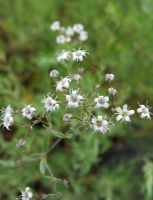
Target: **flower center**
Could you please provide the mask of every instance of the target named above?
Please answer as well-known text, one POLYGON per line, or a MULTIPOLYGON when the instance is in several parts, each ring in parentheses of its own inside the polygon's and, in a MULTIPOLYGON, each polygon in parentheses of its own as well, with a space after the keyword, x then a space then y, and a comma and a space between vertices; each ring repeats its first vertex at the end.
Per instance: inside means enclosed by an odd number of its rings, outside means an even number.
POLYGON ((72 94, 71 99, 73 102, 77 102, 78 100, 77 96, 73 96, 72 94))
POLYGON ((105 102, 103 98, 99 98, 98 101, 100 104, 104 104, 105 102))
POLYGON ((128 111, 124 111, 123 113, 123 117, 127 117, 128 115, 128 111))
POLYGON ((96 123, 97 127, 99 127, 103 126, 103 121, 99 120, 97 120, 96 123))
POLYGON ((146 108, 142 108, 142 112, 145 114, 149 113, 148 112, 148 109, 146 108))

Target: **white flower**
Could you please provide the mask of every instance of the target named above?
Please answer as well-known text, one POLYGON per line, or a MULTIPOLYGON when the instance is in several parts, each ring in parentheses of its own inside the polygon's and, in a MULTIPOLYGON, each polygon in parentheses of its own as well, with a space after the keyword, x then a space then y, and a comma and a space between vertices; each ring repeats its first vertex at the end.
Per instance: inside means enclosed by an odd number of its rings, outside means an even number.
POLYGON ((73 61, 83 61, 83 59, 86 55, 87 54, 85 50, 78 49, 80 50, 74 50, 72 53, 72 57, 73 61))
POLYGON ((13 113, 13 109, 9 104, 6 108, 2 109, 2 111, 3 115, 7 115, 8 114, 12 115, 13 113))
POLYGON ((100 96, 97 98, 95 98, 94 102, 96 103, 95 108, 100 108, 100 107, 104 108, 108 108, 109 106, 109 102, 108 104, 109 98, 108 96, 100 96))
POLYGON ((113 96, 117 94, 117 90, 114 88, 109 88, 108 91, 109 95, 113 96))
POLYGON ((81 79, 82 78, 80 74, 74 74, 72 77, 72 79, 77 81, 78 83, 81 79))
POLYGON ((71 79, 66 77, 64 78, 59 82, 58 82, 56 86, 56 90, 63 91, 63 89, 68 89, 69 88, 69 84, 71 81, 71 79))
POLYGON ((110 82, 114 80, 114 74, 106 74, 105 79, 106 82, 110 82))
POLYGON ((94 131, 103 133, 104 135, 109 129, 109 124, 107 120, 102 116, 96 116, 98 117, 93 117, 92 120, 92 126, 94 130, 94 131))
POLYGON ((13 112, 14 112, 12 107, 9 105, 7 107, 2 109, 2 123, 4 127, 5 127, 8 131, 10 127, 14 122, 13 116, 13 112))
POLYGON ((57 57, 57 59, 59 62, 62 61, 66 61, 70 59, 70 55, 71 55, 69 51, 67 51, 63 50, 57 57))
POLYGON ((69 26, 70 27, 67 27, 66 31, 65 31, 67 36, 73 36, 74 34, 74 32, 73 27, 69 26))
POLYGON ((56 37, 56 42, 59 44, 64 44, 66 41, 66 37, 64 35, 60 35, 56 37))
POLYGON ((25 200, 31 200, 33 196, 32 192, 31 192, 29 187, 27 187, 24 192, 23 190, 21 193, 21 197, 18 199, 25 200))
POLYGON ((81 31, 79 36, 79 40, 82 41, 86 41, 88 38, 88 33, 85 31, 81 31))
POLYGON ((58 109, 59 109, 59 105, 58 101, 57 101, 50 96, 48 96, 45 98, 44 99, 42 102, 44 103, 44 108, 45 106, 46 111, 48 111, 52 112, 58 109))
POLYGON ((52 31, 56 31, 60 30, 60 22, 58 21, 53 22, 50 26, 50 28, 52 31))
POLYGON ((73 117, 74 116, 70 113, 66 113, 63 117, 63 121, 66 122, 70 122, 73 117))
POLYGON ((83 101, 81 100, 85 99, 80 95, 78 94, 78 90, 72 90, 70 93, 70 95, 66 95, 67 106, 71 108, 75 108, 79 107, 79 103, 83 101))
POLYGON ((152 114, 149 110, 150 108, 146 105, 147 106, 143 105, 139 105, 139 109, 138 107, 137 111, 140 115, 140 118, 145 118, 146 116, 147 119, 151 119, 150 114, 152 114))
POLYGON ((136 112, 134 110, 130 110, 128 109, 128 105, 126 104, 122 106, 124 107, 123 108, 117 107, 115 110, 118 112, 116 113, 118 116, 116 118, 117 121, 122 120, 120 121, 125 121, 130 122, 131 120, 130 121, 130 116, 134 114, 136 112))
POLYGON ((71 37, 66 37, 66 41, 67 43, 71 42, 71 37))
POLYGON ((84 26, 81 24, 74 24, 73 26, 73 30, 77 33, 79 33, 84 30, 84 26))
POLYGON ((12 115, 7 113, 7 115, 6 113, 3 117, 3 123, 2 123, 4 127, 8 130, 11 130, 9 129, 12 124, 14 123, 13 116, 12 115))
POLYGON ((57 78, 59 76, 59 72, 56 70, 54 69, 50 71, 50 77, 55 78, 57 78))
POLYGON ((36 110, 35 108, 30 105, 28 105, 22 109, 22 113, 23 117, 24 117, 30 120, 32 119, 34 114, 36 110))

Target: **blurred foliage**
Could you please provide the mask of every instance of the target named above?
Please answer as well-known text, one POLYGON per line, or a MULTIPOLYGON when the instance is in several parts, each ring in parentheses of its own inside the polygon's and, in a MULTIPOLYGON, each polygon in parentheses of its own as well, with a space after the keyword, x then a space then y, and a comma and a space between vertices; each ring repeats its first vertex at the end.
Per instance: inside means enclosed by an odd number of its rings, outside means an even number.
MULTIPOLYGON (((47 0, 43 1, 39 0, 0 0, 0 108, 9 104, 17 108, 21 108, 28 103, 35 105, 38 110, 42 107, 41 101, 44 95, 53 91, 52 83, 49 77, 49 71, 54 68, 58 69, 63 76, 66 73, 64 68, 56 60, 56 55, 59 50, 70 48, 66 45, 61 46, 56 44, 55 39, 55 34, 49 30, 49 24, 58 19, 65 26, 71 25, 78 22, 84 24, 85 28, 89 33, 89 38, 87 42, 81 46, 91 53, 87 60, 81 65, 85 68, 84 79, 84 91, 88 91, 102 80, 105 72, 111 72, 115 74, 116 80, 112 85, 118 89, 118 96, 115 103, 120 104, 126 102, 132 106, 137 106, 137 102, 153 104, 153 69, 152 65, 153 61, 153 36, 152 32, 153 16, 153 0, 130 0, 126 1, 120 0, 94 0, 90 1, 84 0, 47 0)), ((76 128, 70 131, 67 139, 63 139, 47 157, 48 164, 52 170, 55 176, 68 181, 69 189, 60 183, 57 184, 58 190, 64 194, 58 199, 73 200, 85 200, 89 199, 94 200, 138 200, 144 199, 149 200, 153 199, 153 168, 152 155, 153 147, 152 143, 153 137, 153 130, 152 121, 134 119, 130 127, 122 124, 114 128, 108 136, 97 134, 93 134, 91 130, 85 131, 75 124, 76 128)), ((8 199, 13 200, 19 192, 20 188, 24 189, 26 186, 30 186, 35 194, 50 193, 53 187, 49 180, 43 176, 47 175, 45 161, 43 157, 37 159, 40 154, 48 149, 48 147, 56 141, 56 137, 51 130, 45 130, 39 125, 29 133, 27 129, 18 126, 13 128, 12 132, 7 132, 1 129, 0 140, 0 167, 1 171, 0 178, 0 200, 8 199), (26 137, 26 147, 19 149, 16 146, 18 139, 26 137)), ((52 116, 54 123, 59 131, 65 131, 68 129, 61 124, 61 112, 64 113, 64 109, 52 116)), ((24 119, 16 119, 20 125, 24 123, 24 119)))

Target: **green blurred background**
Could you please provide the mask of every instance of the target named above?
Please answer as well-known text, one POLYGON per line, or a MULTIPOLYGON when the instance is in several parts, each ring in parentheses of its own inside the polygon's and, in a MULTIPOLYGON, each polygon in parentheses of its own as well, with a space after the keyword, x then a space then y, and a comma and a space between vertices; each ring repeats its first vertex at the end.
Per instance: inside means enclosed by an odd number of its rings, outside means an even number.
MULTIPOLYGON (((88 91, 102 80, 105 72, 115 73, 116 81, 111 85, 119 90, 116 100, 116 104, 123 105, 126 101, 131 107, 136 108, 139 102, 145 104, 148 100, 150 107, 153 102, 153 32, 153 0, 90 0, 4 0, 0 0, 0 108, 9 104, 17 108, 21 108, 26 104, 33 104, 39 110, 42 106, 41 101, 44 95, 51 91, 52 83, 49 77, 49 73, 51 69, 55 68, 59 70, 61 74, 66 75, 65 70, 61 64, 57 63, 56 58, 56 53, 68 46, 61 45, 57 45, 55 39, 55 33, 49 30, 49 26, 54 20, 59 20, 63 26, 73 25, 75 23, 82 23, 89 34, 89 38, 81 47, 86 49, 90 54, 86 60, 81 66, 85 68, 84 79, 84 91, 88 91)), ((51 153, 47 159, 50 166, 55 176, 62 179, 66 179, 69 183, 69 188, 64 187, 62 184, 58 183, 58 191, 64 194, 58 199, 71 200, 149 200, 153 199, 153 131, 152 120, 142 120, 135 117, 130 125, 118 125, 107 136, 99 134, 94 135, 90 129, 85 135, 81 128, 71 130, 72 137, 61 142, 51 153)), ((36 153, 41 152, 56 140, 56 137, 50 134, 39 126, 32 130, 26 139, 26 146, 21 149, 16 148, 16 143, 18 139, 22 138, 27 130, 16 125, 11 132, 4 131, 1 127, 0 138, 0 200, 11 200, 15 199, 19 192, 20 188, 31 187, 33 192, 38 195, 42 193, 50 193, 52 185, 48 179, 44 178, 41 172, 39 161, 17 164, 13 162, 25 157, 30 160, 32 155, 36 153)), ((67 129, 61 124, 61 113, 65 111, 59 111, 53 117, 55 127, 59 130, 63 130, 67 129)), ((16 119, 20 123, 24 123, 24 120, 16 119)))

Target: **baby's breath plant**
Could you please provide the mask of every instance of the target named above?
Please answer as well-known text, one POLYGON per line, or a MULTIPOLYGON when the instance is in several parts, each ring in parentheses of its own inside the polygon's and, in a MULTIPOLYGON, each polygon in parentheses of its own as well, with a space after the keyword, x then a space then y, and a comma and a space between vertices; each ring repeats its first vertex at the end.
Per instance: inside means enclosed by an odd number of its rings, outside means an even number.
MULTIPOLYGON (((61 26, 60 21, 56 21, 51 24, 50 29, 59 33, 56 39, 57 43, 61 46, 61 50, 57 55, 56 59, 61 68, 66 68, 67 74, 62 75, 62 70, 52 69, 48 75, 48 79, 51 79, 52 83, 52 90, 48 90, 48 94, 44 94, 44 96, 40 102, 33 101, 31 106, 30 104, 26 105, 22 108, 13 106, 9 104, 4 108, 2 108, 1 125, 5 131, 11 131, 15 125, 20 129, 24 129, 28 133, 24 137, 19 139, 16 144, 16 149, 25 148, 27 138, 31 137, 30 132, 38 126, 40 125, 42 129, 42 132, 47 132, 47 144, 50 139, 51 135, 54 136, 55 141, 41 152, 36 153, 28 158, 24 157, 24 155, 18 160, 11 164, 17 166, 22 165, 24 171, 24 164, 30 162, 39 162, 40 171, 44 178, 48 179, 50 182, 50 189, 48 193, 38 194, 33 194, 28 185, 25 190, 21 190, 21 194, 18 199, 26 200, 53 197, 58 197, 63 194, 56 188, 58 183, 70 188, 69 181, 62 178, 57 178, 47 160, 48 156, 51 155, 55 147, 63 140, 72 139, 76 136, 76 130, 80 130, 84 134, 93 134, 95 138, 100 134, 102 140, 111 134, 112 130, 120 123, 122 124, 127 123, 131 124, 133 119, 137 116, 141 118, 151 119, 152 114, 148 105, 144 105, 143 102, 139 103, 137 107, 131 109, 126 102, 122 105, 118 105, 116 98, 120 91, 114 88, 113 82, 115 82, 117 77, 119 81, 119 75, 117 74, 108 73, 104 74, 99 82, 95 83, 93 88, 88 88, 88 85, 84 79, 85 72, 83 68, 79 68, 83 65, 84 60, 87 60, 90 55, 90 51, 83 49, 83 42, 87 40, 89 34, 84 30, 84 26, 80 23, 66 28, 61 26), (58 120, 62 126, 67 126, 66 131, 60 130, 54 121, 54 117, 58 111, 58 120), (62 45, 66 43, 70 44, 64 50, 62 45), (20 123, 20 118, 25 118, 24 123, 20 123), (40 104, 38 109, 36 105, 40 104), (88 90, 84 90, 85 87, 88 90)), ((42 135, 41 141, 46 140, 46 136, 42 135)), ((146 166, 144 170, 147 178, 146 166)), ((151 195, 150 188, 149 191, 149 195, 151 195)))

